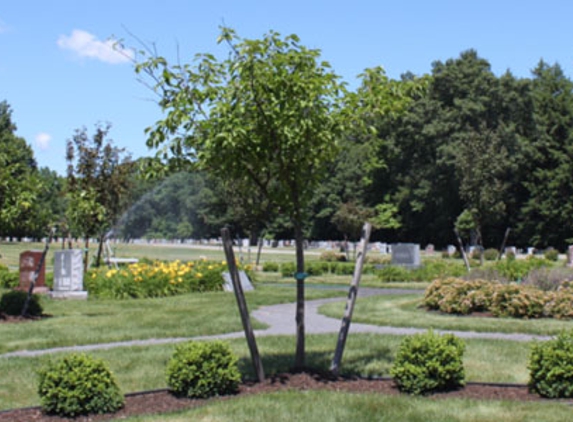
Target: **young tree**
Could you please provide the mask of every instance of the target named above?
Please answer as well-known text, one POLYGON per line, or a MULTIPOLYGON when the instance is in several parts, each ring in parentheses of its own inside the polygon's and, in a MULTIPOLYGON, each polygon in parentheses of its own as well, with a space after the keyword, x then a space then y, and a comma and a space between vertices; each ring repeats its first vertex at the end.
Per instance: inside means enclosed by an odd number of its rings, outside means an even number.
POLYGON ((319 62, 319 50, 309 49, 301 45, 297 36, 293 35, 283 38, 273 30, 261 39, 252 40, 239 38, 232 29, 223 28, 218 42, 226 42, 229 48, 229 57, 221 61, 209 54, 199 54, 193 64, 170 66, 166 59, 148 50, 147 60, 137 65, 136 70, 152 78, 153 87, 162 98, 159 103, 166 116, 148 131, 148 146, 162 149, 157 154, 166 166, 187 162, 225 180, 236 180, 238 188, 257 189, 269 202, 275 211, 289 216, 294 229, 296 248, 297 274, 297 302, 296 311, 297 341, 295 366, 304 366, 304 279, 303 226, 305 209, 327 165, 337 154, 337 137, 341 127, 338 115, 342 87, 327 62, 319 62))
POLYGON ((66 158, 68 163, 67 175, 69 204, 67 214, 69 222, 73 230, 84 238, 86 251, 84 269, 87 271, 89 239, 98 236, 99 246, 95 265, 100 266, 104 238, 106 234, 121 215, 126 206, 126 199, 130 188, 131 160, 124 150, 113 146, 112 141, 106 139, 109 132, 110 126, 97 125, 95 135, 90 139, 85 128, 77 131, 72 139, 68 141, 66 158))

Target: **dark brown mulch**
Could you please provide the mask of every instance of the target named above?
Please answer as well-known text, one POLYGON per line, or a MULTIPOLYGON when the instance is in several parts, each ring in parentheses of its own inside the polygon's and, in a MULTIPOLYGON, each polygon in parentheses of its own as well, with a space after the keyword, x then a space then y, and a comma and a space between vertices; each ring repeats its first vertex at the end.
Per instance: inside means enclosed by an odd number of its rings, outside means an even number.
MULTIPOLYGON (((18 409, 6 412, 0 412, 0 422, 54 422, 72 420, 76 422, 101 421, 124 418, 130 416, 148 414, 155 414, 193 408, 205 404, 209 400, 196 400, 177 398, 164 389, 150 392, 130 394, 126 397, 126 403, 123 409, 114 414, 88 416, 68 419, 44 415, 39 408, 18 409)), ((281 374, 268 379, 263 383, 246 383, 241 385, 238 396, 265 393, 291 389, 300 390, 319 390, 338 391, 356 393, 378 393, 386 395, 395 395, 400 394, 390 379, 383 379, 371 380, 359 378, 334 378, 317 374, 305 373, 296 374, 281 374)), ((537 395, 529 393, 526 386, 518 385, 503 385, 471 383, 464 388, 453 392, 439 393, 429 396, 436 399, 455 398, 465 398, 487 400, 537 401, 544 400, 537 395)), ((210 400, 225 400, 236 396, 229 396, 210 400)))
POLYGON ((37 316, 13 316, 1 313, 0 314, 0 324, 5 323, 22 323, 35 321, 40 320, 51 317, 51 315, 45 314, 44 314, 37 316))

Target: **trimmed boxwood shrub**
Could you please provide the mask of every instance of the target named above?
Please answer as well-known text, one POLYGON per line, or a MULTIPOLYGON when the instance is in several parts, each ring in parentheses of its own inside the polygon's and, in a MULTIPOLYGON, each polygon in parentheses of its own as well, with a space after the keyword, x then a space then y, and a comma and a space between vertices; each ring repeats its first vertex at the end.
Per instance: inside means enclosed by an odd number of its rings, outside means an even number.
POLYGON ((117 411, 124 406, 124 398, 113 375, 104 361, 84 354, 70 354, 59 360, 51 362, 38 372, 39 378, 38 392, 40 397, 42 409, 47 413, 67 417, 75 417, 79 415, 110 413, 117 411))
POLYGON ((498 257, 499 253, 498 250, 497 250, 493 248, 489 248, 484 250, 484 254, 483 255, 485 260, 488 261, 495 261, 498 257))
POLYGON ((573 397, 573 331, 569 331, 560 333, 555 339, 544 342, 540 342, 532 344, 529 360, 528 368, 530 372, 530 379, 528 384, 530 391, 548 398, 569 398, 573 397))
MULTIPOLYGON (((16 290, 4 293, 0 299, 0 313, 3 313, 7 315, 16 316, 21 314, 27 297, 27 292, 23 291, 16 290)), ((33 316, 38 316, 42 314, 43 310, 38 295, 32 295, 28 307, 28 315, 33 316)))
POLYGON ((16 288, 19 284, 19 272, 11 272, 7 269, 0 268, 0 287, 11 289, 16 288))
POLYGON ((294 263, 292 262, 288 262, 286 263, 282 263, 280 267, 280 270, 282 277, 293 277, 295 272, 296 272, 296 267, 294 263))
POLYGON ((266 262, 264 263, 263 264, 263 272, 278 272, 279 270, 279 264, 275 262, 266 262))
POLYGON ((555 249, 551 248, 550 248, 544 252, 544 257, 546 260, 555 262, 558 261, 559 253, 559 251, 555 249))
POLYGON ((465 386, 465 373, 463 365, 463 354, 465 347, 463 341, 451 334, 440 335, 431 331, 406 337, 401 344, 391 370, 394 381, 400 391, 416 395, 426 394, 431 392, 452 390, 465 386))
POLYGON ((334 274, 339 275, 353 275, 355 267, 355 264, 352 262, 339 262, 335 264, 333 264, 333 270, 334 274))
POLYGON ((191 341, 177 346, 173 355, 168 363, 166 372, 168 385, 175 395, 182 397, 197 398, 206 398, 214 396, 233 394, 237 392, 241 377, 237 364, 238 359, 232 352, 229 346, 221 341, 207 342, 195 342, 191 341))

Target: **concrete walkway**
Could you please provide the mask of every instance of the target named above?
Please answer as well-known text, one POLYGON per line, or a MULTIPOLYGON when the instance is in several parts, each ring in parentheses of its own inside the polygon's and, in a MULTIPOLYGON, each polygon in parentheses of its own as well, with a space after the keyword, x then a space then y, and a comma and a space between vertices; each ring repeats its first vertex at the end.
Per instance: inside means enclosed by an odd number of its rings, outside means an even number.
MULTIPOLYGON (((244 337, 244 331, 225 334, 184 338, 171 338, 138 340, 55 348, 30 351, 26 350, 7 353, 0 355, 0 358, 19 357, 33 357, 62 352, 78 352, 110 349, 120 347, 143 346, 171 344, 195 340, 231 339, 244 337)), ((255 330, 255 337, 282 335, 295 335, 295 303, 264 306, 251 312, 252 317, 268 326, 268 328, 260 330, 255 330)), ((305 305, 305 333, 310 334, 317 334, 338 333, 341 325, 341 320, 319 314, 318 309, 325 304, 335 302, 345 302, 346 298, 341 297, 308 301, 305 305)), ((549 340, 550 336, 485 332, 459 331, 435 330, 440 333, 450 333, 462 338, 498 339, 527 342, 533 340, 549 340)), ((351 323, 350 328, 350 333, 365 333, 403 335, 409 335, 427 331, 427 329, 369 325, 370 324, 351 323)), ((413 293, 413 290, 360 288, 359 293, 359 298, 377 295, 391 295, 413 293)))

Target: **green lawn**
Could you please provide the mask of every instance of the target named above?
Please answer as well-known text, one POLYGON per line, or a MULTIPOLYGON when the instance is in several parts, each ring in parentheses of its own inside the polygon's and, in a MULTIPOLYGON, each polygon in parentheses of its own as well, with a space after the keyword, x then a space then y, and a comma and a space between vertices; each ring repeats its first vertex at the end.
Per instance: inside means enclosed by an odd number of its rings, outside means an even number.
MULTIPOLYGON (((436 329, 487 332, 522 333, 544 335, 554 335, 564 330, 573 329, 573 321, 558 320, 545 318, 534 320, 507 318, 483 318, 467 316, 444 315, 437 312, 428 312, 421 306, 422 300, 422 295, 379 296, 362 298, 357 301, 353 316, 353 322, 357 322, 383 326, 429 328, 436 329)), ((341 318, 344 311, 344 303, 332 303, 321 307, 319 312, 332 317, 341 318)))
MULTIPOLYGON (((169 422, 208 421, 226 422, 259 421, 271 420, 275 422, 310 421, 332 422, 337 421, 369 422, 373 421, 386 422, 426 422, 430 421, 449 422, 490 422, 494 421, 515 422, 563 422, 571 420, 571 409, 569 405, 561 403, 525 403, 515 402, 463 400, 459 399, 440 400, 399 396, 382 396, 374 394, 348 394, 336 392, 316 391, 290 391, 254 396, 241 397, 223 401, 213 401, 204 406, 188 411, 161 416, 161 421, 169 422)), ((126 419, 131 422, 149 422, 158 420, 156 415, 126 419)))
MULTIPOLYGON (((112 243, 112 249, 117 257, 145 258, 171 261, 176 260, 186 261, 199 259, 204 257, 210 260, 221 260, 225 258, 222 246, 193 246, 177 244, 140 244, 112 243)), ((44 243, 0 242, 0 264, 8 266, 13 269, 18 267, 20 253, 25 250, 44 250, 44 243)), ((295 262, 295 251, 293 247, 288 248, 262 248, 261 262, 269 261, 276 262, 295 262)), ((237 259, 241 258, 246 262, 254 262, 256 258, 256 247, 250 248, 250 255, 248 248, 240 248, 234 247, 237 259)), ((52 243, 47 258, 47 270, 50 271, 53 263, 53 252, 62 248, 61 244, 52 243)), ((304 257, 309 261, 317 260, 322 250, 307 250, 304 257)), ((94 257, 98 246, 94 243, 90 248, 90 255, 94 257)), ((74 247, 83 249, 83 242, 74 243, 74 247)))
MULTIPOLYGON (((527 364, 529 346, 525 344, 498 340, 468 340, 464 361, 467 381, 476 381, 515 383, 526 383, 528 379, 527 364)), ((142 347, 127 347, 93 351, 88 354, 104 359, 115 374, 123 392, 132 392, 166 387, 165 376, 165 366, 176 345, 158 345, 142 347)), ((388 376, 395 355, 403 337, 399 336, 384 336, 369 334, 350 334, 342 362, 341 373, 347 375, 388 376)), ((54 356, 40 356, 42 357, 0 358, 0 410, 40 404, 36 392, 37 385, 36 370, 54 356)), ((274 374, 290 370, 294 362, 295 341, 294 336, 257 337, 258 344, 266 374, 274 374)), ((337 334, 307 335, 307 365, 314 368, 325 370, 329 369, 337 339, 337 334)), ((246 379, 254 379, 248 348, 244 339, 229 340, 232 350, 240 357, 239 366, 246 379)))
MULTIPOLYGON (((15 351, 128 340, 205 335, 242 331, 234 295, 228 293, 216 292, 157 299, 65 301, 43 300, 44 309, 52 318, 21 324, 0 324, 0 353, 15 351)), ((211 403, 199 409, 161 418, 166 421, 203 420, 233 421, 267 419, 270 413, 277 420, 342 420, 359 420, 515 421, 539 420, 550 421, 569 420, 570 409, 559 403, 511 403, 450 400, 442 401, 405 397, 388 397, 320 392, 289 392, 256 397, 246 397, 211 403)), ((552 334, 571 327, 571 322, 547 320, 532 321, 448 316, 427 312, 420 308, 421 293, 390 296, 359 298, 352 321, 383 325, 444 329, 552 334)), ((530 344, 498 340, 476 340, 466 340, 464 363, 467 381, 526 383, 528 379, 527 364, 530 344)), ((165 387, 165 366, 175 345, 155 345, 143 347, 126 347, 89 352, 108 362, 124 393, 165 387)), ((341 370, 344 375, 388 376, 394 357, 403 337, 386 335, 351 334, 347 342, 341 370)), ((0 358, 0 410, 38 404, 36 370, 54 356, 0 358)), ((258 273, 257 290, 247 293, 248 307, 252 310, 259 306, 295 301, 293 282, 276 274, 258 273)), ((293 364, 295 345, 294 335, 257 338, 266 374, 288 371, 293 364)), ((127 249, 116 252, 121 256, 150 257, 170 260, 200 258, 221 259, 216 249, 211 257, 201 250, 189 248, 128 245, 127 249)), ((307 335, 307 366, 325 370, 329 368, 337 338, 337 334, 307 335)), ((352 276, 323 276, 308 278, 308 286, 319 285, 320 289, 307 289, 307 299, 347 295, 345 290, 337 291, 323 285, 347 286, 352 276)), ((254 379, 247 346, 243 338, 228 341, 239 358, 240 369, 246 379, 254 379)), ((361 286, 380 286, 423 289, 428 283, 380 283, 374 276, 364 275, 361 286)), ((16 261, 21 249, 0 243, 1 263, 16 261)), ((337 318, 343 314, 344 300, 325 306, 320 311, 337 318)), ((293 259, 287 254, 269 255, 272 260, 293 259)), ((156 416, 132 420, 158 420, 156 416)), ((260 323, 253 321, 254 328, 263 328, 260 323)))
MULTIPOLYGON (((37 321, 21 324, 0 324, 0 354, 17 350, 32 350, 64 346, 79 345, 140 339, 199 336, 241 331, 242 327, 235 297, 232 293, 220 292, 212 292, 163 298, 131 300, 105 300, 69 301, 43 299, 44 312, 52 317, 37 321)), ((257 286, 256 291, 246 292, 246 299, 250 310, 263 305, 292 302, 296 300, 294 289, 263 286, 257 286)), ((333 290, 309 290, 307 294, 307 299, 339 296, 343 296, 344 292, 333 290)), ((265 328, 261 323, 253 321, 254 328, 265 328)))

